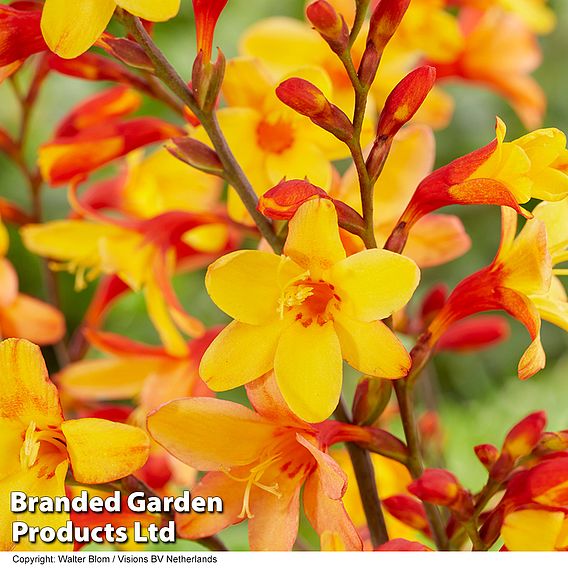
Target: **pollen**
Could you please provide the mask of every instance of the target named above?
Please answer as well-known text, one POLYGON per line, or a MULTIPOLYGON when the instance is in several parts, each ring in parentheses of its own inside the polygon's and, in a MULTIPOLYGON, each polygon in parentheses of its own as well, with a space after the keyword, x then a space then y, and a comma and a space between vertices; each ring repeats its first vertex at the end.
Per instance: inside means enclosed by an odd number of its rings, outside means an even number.
POLYGON ((25 470, 31 468, 37 463, 42 444, 45 443, 54 446, 56 450, 63 454, 67 455, 67 450, 64 442, 62 433, 57 429, 45 430, 38 430, 36 423, 31 421, 25 433, 24 440, 20 452, 20 460, 21 468, 25 470))

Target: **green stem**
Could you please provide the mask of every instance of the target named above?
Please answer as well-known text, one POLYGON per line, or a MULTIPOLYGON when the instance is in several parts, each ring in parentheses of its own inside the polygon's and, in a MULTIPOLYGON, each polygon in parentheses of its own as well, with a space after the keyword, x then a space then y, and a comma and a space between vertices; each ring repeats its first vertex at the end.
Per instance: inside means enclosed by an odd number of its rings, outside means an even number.
POLYGON ((349 45, 353 46, 358 36, 364 22, 368 9, 371 0, 357 0, 356 12, 353 26, 350 33, 350 38, 349 45))
MULTIPOLYGON (((413 384, 410 377, 406 379, 401 379, 394 382, 394 387, 398 402, 403 427, 409 452, 408 463, 408 468, 413 479, 417 479, 422 475, 424 468, 421 453, 420 441, 414 409, 412 393, 413 389, 413 384)), ((449 544, 444 525, 439 509, 435 506, 428 503, 423 503, 434 539, 439 550, 449 550, 449 544)))
POLYGON ((275 233, 271 222, 257 210, 258 198, 252 186, 234 156, 219 126, 214 110, 205 114, 199 106, 191 90, 156 45, 138 18, 123 12, 121 16, 123 22, 127 29, 142 47, 154 65, 156 76, 181 100, 188 106, 197 117, 210 138, 213 145, 223 165, 228 181, 235 189, 262 235, 272 247, 276 253, 280 253, 282 249, 282 242, 275 233))
MULTIPOLYGON (((373 547, 375 548, 387 542, 389 538, 380 500, 378 491, 374 469, 369 452, 355 443, 346 443, 355 474, 364 511, 373 547)), ((342 422, 351 423, 344 401, 341 399, 335 413, 336 418, 342 422)))

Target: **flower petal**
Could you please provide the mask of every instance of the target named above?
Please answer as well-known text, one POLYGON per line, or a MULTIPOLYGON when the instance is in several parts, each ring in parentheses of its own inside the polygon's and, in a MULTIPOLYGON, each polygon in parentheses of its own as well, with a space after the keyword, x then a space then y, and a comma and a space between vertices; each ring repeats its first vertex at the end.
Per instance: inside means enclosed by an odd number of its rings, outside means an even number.
POLYGON ((532 510, 528 509, 513 512, 506 516, 501 531, 501 535, 508 550, 513 551, 533 551, 537 552, 554 551, 556 542, 563 524, 564 513, 558 511, 532 510))
POLYGON ((306 327, 297 322, 288 327, 282 334, 275 355, 274 368, 278 386, 286 402, 294 413, 307 422, 320 422, 328 418, 336 408, 341 393, 342 377, 342 361, 340 344, 332 322, 321 325, 315 322, 306 327))
POLYGON ((122 478, 131 474, 142 467, 148 459, 150 444, 148 436, 142 429, 132 426, 95 418, 84 418, 77 420, 69 420, 62 423, 61 428, 66 439, 70 462, 75 479, 80 483, 98 484, 105 483, 122 478))
POLYGON ((300 277, 302 269, 289 259, 285 259, 272 253, 253 250, 241 250, 225 255, 208 267, 205 283, 209 294, 217 306, 233 318, 241 322, 254 325, 266 323, 278 317, 278 302, 284 285, 300 277))
MULTIPOLYGON (((10 262, 4 258, 0 258, 0 307, 7 306, 11 304, 16 299, 18 292, 18 277, 14 268, 10 262)), ((3 226, 0 222, 0 231, 3 226)))
POLYGON ((22 422, 26 427, 33 421, 39 429, 46 429, 50 426, 58 426, 63 419, 57 389, 49 379, 46 367, 39 347, 23 339, 8 339, 0 343, 0 391, 3 395, 0 399, 0 417, 22 422))
POLYGON ((335 318, 335 328, 340 341, 343 358, 355 369, 363 373, 376 377, 397 379, 407 375, 412 363, 410 356, 402 344, 392 331, 382 321, 362 322, 341 314, 337 314, 335 318))
POLYGON ((177 458, 187 464, 201 470, 218 470, 251 463, 257 459, 265 446, 269 444, 275 432, 275 427, 250 409, 232 402, 210 398, 188 398, 171 401, 148 416, 148 429, 153 438, 177 458))
POLYGON ((347 309, 356 318, 367 322, 388 317, 395 311, 405 306, 412 296, 418 284, 420 277, 420 272, 414 261, 404 256, 383 250, 372 249, 357 253, 336 264, 331 272, 330 279, 336 286, 341 297, 347 309))
POLYGON ((202 379, 212 390, 219 391, 227 390, 240 386, 265 374, 273 368, 277 344, 285 322, 277 320, 269 325, 250 325, 234 321, 227 326, 213 341, 205 353, 200 363, 199 372, 202 379))
POLYGON ((346 257, 345 251, 339 236, 337 213, 333 204, 329 199, 312 199, 302 204, 299 208, 289 224, 289 232, 284 248, 284 253, 305 269, 310 270, 312 278, 320 278, 323 272, 329 270, 332 266, 346 257))
POLYGON ((86 51, 99 39, 113 15, 116 5, 115 0, 82 0, 78 2, 70 2, 66 0, 46 0, 42 14, 41 27, 44 38, 50 49, 62 58, 73 59, 86 51))
POLYGON ((178 14, 180 6, 180 0, 161 0, 157 2, 154 0, 114 0, 117 5, 134 15, 138 17, 149 21, 156 22, 164 21, 174 17, 178 14))
POLYGON ((30 296, 19 294, 12 304, 0 310, 0 328, 3 337, 17 337, 26 339, 38 345, 48 345, 53 344, 61 340, 65 333, 65 321, 63 315, 59 310, 48 304, 30 296))

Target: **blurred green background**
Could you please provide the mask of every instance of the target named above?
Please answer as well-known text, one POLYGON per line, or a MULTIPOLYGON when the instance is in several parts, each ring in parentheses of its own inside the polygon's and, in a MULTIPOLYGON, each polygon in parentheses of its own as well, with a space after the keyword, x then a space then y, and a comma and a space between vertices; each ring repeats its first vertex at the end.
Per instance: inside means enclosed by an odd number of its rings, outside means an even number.
MULTIPOLYGON (((481 353, 438 356, 430 372, 434 384, 445 429, 448 466, 474 491, 483 483, 483 468, 478 464, 472 451, 473 445, 489 442, 499 445, 510 426, 533 410, 544 409, 548 412, 550 429, 568 429, 568 365, 566 334, 545 322, 542 339, 549 359, 546 369, 527 382, 520 382, 514 375, 518 360, 529 342, 527 332, 512 320, 513 335, 505 343, 481 353)), ((471 86, 453 85, 448 88, 457 100, 455 116, 450 127, 436 134, 438 145, 437 162, 441 165, 488 142, 493 137, 495 115, 501 116, 509 126, 508 140, 521 135, 525 132, 516 116, 504 101, 486 90, 471 86)), ((473 240, 473 247, 465 256, 440 268, 424 270, 422 292, 431 284, 440 281, 452 286, 465 276, 490 262, 498 246, 500 226, 499 209, 488 207, 456 208, 473 240)), ((568 115, 566 59, 568 52, 568 3, 564 0, 550 1, 560 20, 555 32, 541 40, 545 61, 535 75, 548 95, 549 105, 545 124, 568 132, 568 115)), ((75 103, 106 85, 87 82, 54 75, 47 82, 32 118, 32 128, 27 150, 30 161, 34 161, 37 145, 48 139, 57 123, 75 103)), ((217 28, 215 43, 229 56, 237 54, 238 38, 246 27, 256 20, 272 15, 284 15, 301 18, 304 1, 297 0, 276 3, 271 0, 230 0, 217 28)), ((188 78, 195 53, 195 41, 191 2, 184 0, 180 17, 156 29, 156 41, 182 74, 188 78)), ((145 317, 143 299, 133 294, 120 301, 109 317, 108 328, 142 340, 155 341, 157 337, 145 317)), ((175 283, 178 293, 191 312, 210 324, 227 321, 206 296, 203 286, 203 272, 177 277, 175 283)), ((22 247, 16 232, 11 228, 10 257, 20 274, 22 291, 41 297, 46 297, 39 262, 22 247)), ((73 276, 58 273, 57 278, 61 300, 71 330, 77 325, 92 293, 92 288, 80 293, 73 292, 73 276)), ((0 154, 0 195, 25 207, 29 206, 26 186, 17 169, 0 154)), ((0 87, 0 126, 12 132, 18 128, 19 112, 9 84, 5 82, 0 87)), ((65 217, 68 209, 64 190, 45 188, 43 195, 45 219, 65 217)), ((168 111, 158 104, 148 102, 143 110, 169 118, 168 111)), ((228 541, 240 548, 243 544, 240 527, 228 541)), ((49 349, 45 351, 50 365, 55 371, 54 358, 49 349)), ((347 382, 347 389, 352 392, 356 380, 353 375, 347 382)), ((239 392, 227 396, 240 398, 239 392)))

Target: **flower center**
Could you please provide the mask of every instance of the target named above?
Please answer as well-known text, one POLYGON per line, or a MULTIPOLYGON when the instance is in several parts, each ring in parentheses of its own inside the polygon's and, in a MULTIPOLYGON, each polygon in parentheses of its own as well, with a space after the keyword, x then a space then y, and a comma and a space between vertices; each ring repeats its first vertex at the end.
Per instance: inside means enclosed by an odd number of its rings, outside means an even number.
POLYGON ((299 321, 306 327, 310 325, 315 321, 320 325, 324 324, 328 321, 334 319, 330 309, 340 310, 341 297, 335 292, 335 286, 322 280, 317 281, 305 280, 296 282, 285 288, 279 301, 279 314, 282 319, 286 313, 294 309, 295 313, 295 319, 299 321))
MULTIPOLYGON (((31 421, 26 431, 23 443, 20 450, 20 463, 22 469, 28 469, 34 466, 40 458, 46 457, 48 462, 51 461, 56 465, 67 457, 67 450, 62 432, 57 428, 45 430, 39 430, 34 421, 31 421)), ((40 475, 44 475, 48 470, 40 472, 40 475)))
POLYGON ((294 129, 292 124, 282 118, 278 118, 272 121, 265 118, 259 124, 257 128, 257 140, 260 147, 267 152, 271 153, 280 154, 292 146, 294 142, 294 129))

